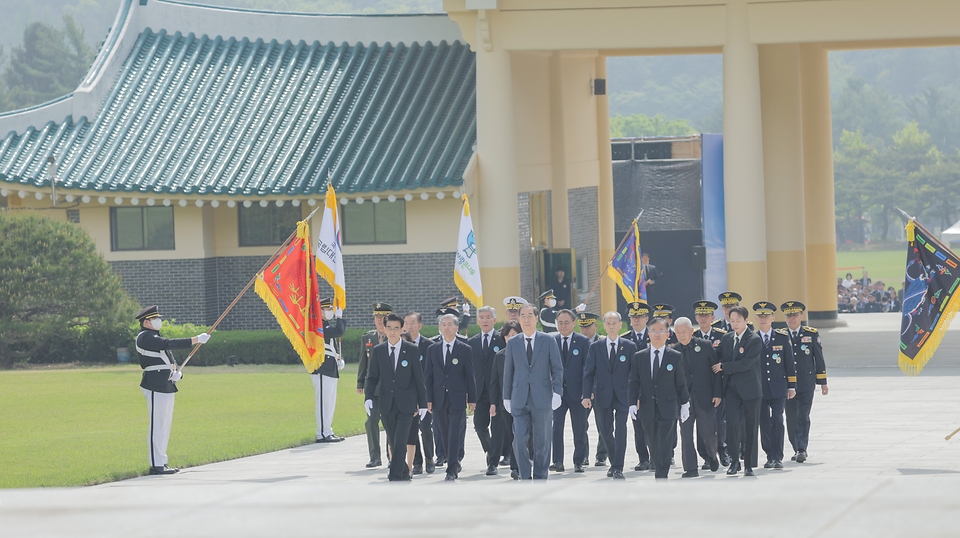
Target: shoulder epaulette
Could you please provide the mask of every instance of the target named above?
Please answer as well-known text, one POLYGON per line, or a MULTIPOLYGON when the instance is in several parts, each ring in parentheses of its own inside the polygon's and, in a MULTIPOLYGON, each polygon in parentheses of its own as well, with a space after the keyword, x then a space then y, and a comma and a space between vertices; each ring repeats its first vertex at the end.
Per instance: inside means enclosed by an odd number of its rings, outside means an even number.
POLYGON ((807 326, 803 326, 802 329, 809 332, 816 333, 819 331, 815 328, 807 326))
POLYGON ((716 326, 720 325, 724 323, 724 320, 722 319, 718 319, 711 323, 711 326, 716 326))
POLYGON ((775 329, 775 332, 782 335, 789 336, 789 331, 786 329, 782 328, 779 328, 775 329))
POLYGON ((712 329, 712 330, 717 332, 721 334, 726 334, 728 331, 725 329, 717 327, 716 327, 712 329))

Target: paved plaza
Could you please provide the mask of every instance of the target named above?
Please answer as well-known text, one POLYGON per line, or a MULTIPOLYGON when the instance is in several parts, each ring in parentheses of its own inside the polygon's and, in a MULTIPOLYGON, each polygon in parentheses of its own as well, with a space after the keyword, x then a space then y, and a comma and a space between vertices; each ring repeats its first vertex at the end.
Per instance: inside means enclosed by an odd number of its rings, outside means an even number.
MULTIPOLYGON (((366 438, 357 435, 340 444, 319 444, 188 469, 169 477, 145 477, 92 487, 0 490, 0 537, 255 536, 587 536, 616 535, 687 536, 706 532, 711 536, 960 536, 960 435, 948 442, 943 437, 960 425, 960 330, 950 330, 933 363, 917 378, 904 377, 895 366, 898 315, 846 315, 850 326, 824 331, 824 346, 828 364, 829 396, 815 396, 808 463, 785 462, 783 471, 758 469, 756 478, 705 472, 695 479, 680 479, 681 469, 673 468, 667 481, 655 481, 652 472, 625 472, 625 482, 605 478, 606 467, 588 467, 584 474, 574 474, 569 460, 566 473, 552 473, 545 483, 514 482, 505 468, 495 477, 483 476, 484 463, 475 434, 469 429, 461 480, 445 484, 441 467, 434 475, 419 475, 410 483, 387 483, 385 467, 367 471, 366 438)), ((630 470, 637 458, 631 447, 626 454, 630 470)), ((591 419, 591 446, 597 438, 591 419)))

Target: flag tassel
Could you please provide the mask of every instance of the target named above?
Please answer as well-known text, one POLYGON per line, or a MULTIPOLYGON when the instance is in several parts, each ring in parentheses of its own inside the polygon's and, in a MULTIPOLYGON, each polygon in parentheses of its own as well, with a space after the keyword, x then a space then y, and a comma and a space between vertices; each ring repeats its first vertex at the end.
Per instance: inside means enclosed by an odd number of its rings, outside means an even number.
POLYGON ((906 375, 917 376, 934 355, 953 319, 960 309, 960 300, 957 295, 952 295, 944 307, 940 320, 929 334, 922 347, 918 352, 915 358, 911 359, 901 351, 899 354, 898 365, 906 375))

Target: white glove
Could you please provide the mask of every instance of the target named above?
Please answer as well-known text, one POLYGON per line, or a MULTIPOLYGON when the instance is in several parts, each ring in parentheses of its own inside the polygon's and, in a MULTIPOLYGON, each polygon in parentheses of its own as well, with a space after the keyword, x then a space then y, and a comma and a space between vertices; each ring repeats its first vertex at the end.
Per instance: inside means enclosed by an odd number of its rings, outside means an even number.
POLYGON ((182 377, 182 372, 179 370, 174 370, 171 375, 170 378, 171 381, 175 382, 179 381, 182 377))
POLYGON ((198 341, 200 344, 204 344, 209 340, 210 336, 208 333, 203 333, 197 336, 198 341))
POLYGON ((511 400, 505 400, 507 399, 503 400, 503 406, 506 412, 511 413, 511 400))
POLYGON ((581 312, 585 311, 586 307, 585 303, 579 303, 581 304, 577 305, 576 310, 578 313, 581 312))
POLYGON ((559 408, 562 402, 561 396, 559 394, 553 393, 551 406, 553 411, 559 408))
POLYGON ((373 401, 371 400, 366 400, 364 404, 364 407, 368 418, 371 414, 373 406, 373 401))
POLYGON ((466 315, 470 315, 470 307, 469 303, 465 302, 463 305, 463 313, 466 315))
POLYGON ((636 420, 637 418, 637 413, 638 409, 637 405, 631 405, 629 408, 629 414, 632 420, 636 420))
POLYGON ((420 408, 419 411, 419 417, 421 421, 424 420, 428 410, 425 408, 420 408))
POLYGON ((345 362, 343 359, 339 359, 338 357, 337 362, 338 371, 342 371, 345 367, 345 362))
POLYGON ((690 408, 689 402, 682 405, 680 409, 680 422, 684 422, 689 419, 690 413, 689 406, 690 408))
POLYGON ((337 308, 334 314, 336 318, 342 318, 343 311, 342 308, 337 308))

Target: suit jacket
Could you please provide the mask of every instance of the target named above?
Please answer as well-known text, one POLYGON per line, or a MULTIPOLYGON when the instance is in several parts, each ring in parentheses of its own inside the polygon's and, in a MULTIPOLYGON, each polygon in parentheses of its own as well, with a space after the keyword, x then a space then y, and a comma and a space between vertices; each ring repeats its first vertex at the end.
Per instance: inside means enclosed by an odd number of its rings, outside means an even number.
MULTIPOLYGON (((769 345, 764 347, 761 357, 761 371, 762 391, 764 399, 786 399, 788 389, 796 389, 797 379, 795 362, 789 332, 785 329, 772 329, 769 345)), ((758 334, 762 343, 762 336, 758 334)))
POLYGON ((725 395, 734 388, 743 400, 762 398, 760 362, 763 347, 761 338, 748 327, 744 331, 738 348, 734 349, 735 331, 730 331, 722 337, 720 348, 720 358, 722 365, 723 386, 725 395))
POLYGON ((506 351, 505 346, 497 352, 491 362, 491 371, 488 376, 488 392, 490 403, 497 405, 502 408, 503 388, 504 363, 506 351))
POLYGON ((446 343, 442 340, 430 346, 427 351, 427 370, 425 376, 427 399, 436 408, 442 407, 448 399, 453 406, 466 407, 467 403, 473 403, 477 402, 476 378, 471 347, 459 339, 455 339, 452 347, 450 360, 445 365, 444 356, 446 343))
POLYGON ((483 349, 483 332, 479 333, 469 338, 467 342, 470 346, 472 350, 476 377, 477 397, 477 401, 488 403, 494 400, 489 399, 487 378, 491 370, 493 358, 497 352, 505 347, 505 343, 503 339, 496 330, 494 330, 489 347, 485 353, 483 349))
POLYGON ((721 375, 713 373, 712 368, 719 360, 710 340, 695 337, 685 346, 679 342, 673 346, 683 356, 683 363, 690 399, 701 407, 712 407, 712 398, 722 398, 721 375))
MULTIPOLYGON (((143 328, 136 338, 136 347, 140 357, 141 368, 147 368, 152 366, 171 365, 175 367, 177 363, 170 350, 175 349, 187 349, 192 347, 192 338, 168 339, 160 336, 158 331, 143 328)), ((160 393, 176 393, 178 390, 175 383, 169 380, 171 371, 168 369, 143 371, 140 387, 160 393)))
POLYGON ((568 341, 568 353, 565 358, 562 353, 563 345, 563 337, 557 332, 555 338, 561 353, 561 360, 564 369, 563 380, 563 391, 562 396, 570 401, 578 402, 582 399, 583 387, 583 381, 585 365, 590 346, 589 340, 581 334, 575 333, 571 334, 568 341))
POLYGON ((626 407, 632 405, 629 395, 630 358, 637 352, 637 346, 630 340, 623 337, 618 339, 616 352, 612 362, 609 355, 610 340, 603 338, 591 344, 584 371, 582 397, 586 399, 591 397, 591 393, 595 395, 595 403, 597 407, 609 408, 616 404, 626 407))
POLYGON ((811 392, 815 390, 816 385, 827 385, 825 366, 820 336, 815 328, 803 326, 798 331, 797 337, 792 339, 794 356, 796 361, 797 387, 797 392, 811 392))
POLYGON ((513 409, 551 409, 553 394, 562 394, 563 368, 560 352, 554 337, 537 330, 533 337, 533 363, 528 364, 526 353, 525 335, 521 333, 507 342, 504 363, 503 400, 511 400, 513 409))
POLYGON ((704 339, 712 342, 712 346, 716 351, 719 347, 722 337, 727 331, 719 327, 713 326, 709 332, 705 334, 699 329, 695 330, 693 336, 696 338, 704 339))
POLYGON ((631 403, 639 400, 639 413, 649 418, 654 417, 654 403, 658 406, 662 417, 675 419, 679 417, 680 406, 689 401, 686 376, 684 372, 682 355, 675 349, 665 345, 658 368, 651 372, 651 358, 652 348, 650 347, 633 354, 629 385, 629 395, 631 403))
POLYGON ((426 391, 422 368, 419 367, 419 350, 414 344, 401 340, 399 344, 399 352, 397 357, 396 370, 389 353, 389 342, 381 343, 373 348, 364 390, 365 399, 372 400, 375 394, 379 399, 380 410, 383 414, 395 409, 401 413, 412 414, 427 407, 426 391))
POLYGON ((435 342, 432 340, 421 335, 418 343, 414 343, 418 348, 420 354, 419 359, 419 363, 425 375, 427 370, 427 351, 435 342))

